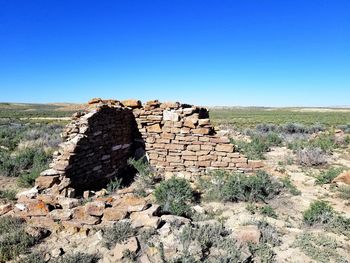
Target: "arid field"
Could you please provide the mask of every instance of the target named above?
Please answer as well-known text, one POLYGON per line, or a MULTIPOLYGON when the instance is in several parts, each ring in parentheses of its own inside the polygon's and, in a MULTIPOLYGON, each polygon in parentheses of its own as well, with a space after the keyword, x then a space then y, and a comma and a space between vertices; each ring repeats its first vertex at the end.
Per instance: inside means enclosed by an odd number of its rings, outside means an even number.
MULTIPOLYGON (((278 108, 244 107, 213 107, 209 109, 210 119, 215 128, 215 133, 201 108, 168 104, 164 106, 156 101, 144 106, 134 105, 134 101, 128 101, 128 107, 133 109, 147 125, 147 131, 155 135, 155 145, 160 139, 162 144, 158 150, 148 150, 146 137, 146 155, 158 165, 170 165, 172 170, 160 171, 143 157, 127 159, 128 168, 108 178, 108 182, 98 189, 86 189, 82 182, 73 187, 58 189, 63 185, 62 175, 50 174, 39 176, 43 171, 52 171, 52 163, 57 164, 58 153, 64 141, 74 140, 74 136, 88 137, 87 133, 91 123, 82 131, 84 114, 72 116, 75 112, 86 110, 88 105, 63 103, 42 104, 0 103, 0 262, 40 263, 45 262, 63 263, 162 262, 221 262, 350 262, 350 110, 346 108, 278 108), (192 128, 198 130, 195 135, 198 141, 188 139, 185 149, 168 146, 182 143, 192 128), (163 118, 142 118, 143 112, 159 112, 163 118), (191 167, 209 167, 205 173, 189 173, 191 167), (173 153, 171 161, 163 156, 162 147, 169 147, 166 154, 173 153), (214 133, 230 140, 214 141, 214 133), (219 156, 215 163, 208 157, 215 153, 219 156), (158 134, 181 136, 166 139, 158 134), (160 122, 162 130, 157 131, 154 122, 160 122), (231 166, 231 159, 237 157, 240 161, 231 166), (213 150, 205 149, 213 140, 213 150), (171 113, 166 120, 164 111, 171 113), (193 113, 186 113, 187 109, 193 109, 193 113), (174 167, 181 161, 181 166, 174 167)), ((108 104, 108 110, 116 106, 110 101, 91 102, 108 104)), ((80 154, 76 148, 71 150, 69 159, 80 154)), ((92 172, 91 178, 100 171, 101 167, 92 172)), ((97 131, 90 136, 100 136, 97 131)), ((73 173, 71 179, 79 177, 73 173)), ((103 154, 103 161, 109 157, 103 154)))

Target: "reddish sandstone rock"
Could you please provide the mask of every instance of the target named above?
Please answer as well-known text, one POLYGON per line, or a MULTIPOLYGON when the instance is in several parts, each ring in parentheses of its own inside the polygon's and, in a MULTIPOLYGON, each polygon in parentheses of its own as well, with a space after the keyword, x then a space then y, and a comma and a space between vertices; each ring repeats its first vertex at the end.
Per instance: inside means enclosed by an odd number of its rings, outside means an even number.
POLYGON ((4 215, 13 209, 13 208, 12 204, 8 203, 9 204, 0 205, 0 216, 4 215))
POLYGON ((196 129, 192 129, 192 133, 195 134, 207 135, 211 133, 211 129, 209 128, 200 128, 196 129))
POLYGON ((35 183, 38 188, 38 189, 43 190, 41 189, 46 189, 51 187, 55 184, 59 184, 60 183, 59 176, 39 176, 35 181, 35 183))
POLYGON ((94 104, 96 104, 102 102, 102 99, 100 98, 94 98, 89 101, 88 102, 89 105, 94 104))
POLYGON ((48 218, 50 218, 56 220, 70 220, 72 218, 72 214, 73 216, 72 210, 62 209, 55 209, 48 214, 48 218))
POLYGON ((78 221, 82 223, 82 224, 93 225, 94 225, 100 222, 100 218, 98 217, 89 215, 86 211, 85 207, 80 206, 73 209, 73 219, 78 221))
POLYGON ((127 215, 127 211, 122 209, 114 208, 106 208, 103 215, 103 221, 118 221, 125 218, 127 215))
POLYGON ((216 151, 221 152, 225 152, 232 153, 234 150, 234 145, 232 144, 218 144, 215 149, 216 151))
POLYGON ((85 209, 87 214, 93 216, 102 216, 105 208, 105 203, 100 201, 93 201, 95 202, 90 202, 85 205, 85 209))
POLYGON ((117 243, 114 249, 113 248, 114 260, 121 260, 123 257, 123 252, 126 250, 130 251, 131 253, 135 253, 137 252, 139 248, 138 241, 136 237, 131 237, 119 245, 117 243))
POLYGON ((332 182, 338 184, 345 184, 350 185, 350 171, 344 171, 344 172, 337 176, 332 182))
POLYGON ((27 216, 47 216, 50 211, 48 205, 43 202, 44 201, 38 200, 30 200, 30 202, 26 203, 27 212, 27 216))
POLYGON ((162 130, 159 124, 155 124, 147 127, 147 131, 151 133, 161 133, 162 131, 162 130))
POLYGON ((128 100, 123 100, 122 103, 124 106, 132 108, 141 108, 142 106, 142 104, 140 100, 130 99, 128 100))

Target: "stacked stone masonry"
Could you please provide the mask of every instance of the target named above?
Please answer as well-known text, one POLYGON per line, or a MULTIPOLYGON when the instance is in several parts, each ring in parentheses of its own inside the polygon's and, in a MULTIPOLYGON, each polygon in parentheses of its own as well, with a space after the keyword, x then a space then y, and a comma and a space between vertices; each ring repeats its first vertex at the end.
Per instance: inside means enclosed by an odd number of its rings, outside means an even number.
POLYGON ((42 188, 49 188, 56 193, 74 197, 74 191, 100 188, 127 166, 127 160, 132 157, 137 158, 146 155, 150 165, 159 171, 176 174, 181 173, 189 177, 203 174, 213 169, 220 169, 249 171, 263 167, 261 161, 251 161, 236 151, 234 146, 222 132, 216 132, 209 119, 209 113, 207 109, 177 102, 161 103, 156 100, 147 102, 143 106, 139 100, 129 100, 123 101, 94 99, 89 102, 86 111, 74 114, 72 122, 67 125, 62 135, 65 141, 54 155, 54 159, 49 170, 43 172, 37 180, 37 184, 42 188))

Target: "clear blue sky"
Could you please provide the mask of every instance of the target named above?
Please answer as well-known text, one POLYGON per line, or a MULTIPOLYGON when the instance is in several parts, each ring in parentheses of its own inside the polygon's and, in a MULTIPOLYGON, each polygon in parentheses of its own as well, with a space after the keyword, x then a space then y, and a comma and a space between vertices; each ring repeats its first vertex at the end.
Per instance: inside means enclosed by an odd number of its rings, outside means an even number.
POLYGON ((124 99, 129 98, 175 100, 202 105, 256 105, 279 106, 313 106, 350 105, 350 0, 342 0, 149 0, 102 1, 76 0, 0 0, 0 101, 33 102, 84 102, 93 97, 124 99))

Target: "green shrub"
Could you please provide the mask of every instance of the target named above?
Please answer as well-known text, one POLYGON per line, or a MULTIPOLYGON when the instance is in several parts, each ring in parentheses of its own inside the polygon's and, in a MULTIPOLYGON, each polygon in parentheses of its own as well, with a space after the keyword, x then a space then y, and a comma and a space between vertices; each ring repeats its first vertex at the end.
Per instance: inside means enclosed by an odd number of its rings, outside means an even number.
POLYGON ((15 258, 19 255, 28 251, 29 247, 35 244, 37 240, 33 237, 29 235, 25 232, 24 227, 23 221, 15 218, 7 217, 2 217, 0 220, 0 262, 5 262, 15 258))
POLYGON ((79 252, 71 255, 65 255, 60 258, 54 260, 53 263, 96 263, 98 262, 100 258, 98 255, 94 254, 88 254, 79 252))
POLYGON ((260 208, 260 213, 263 215, 273 218, 277 219, 278 216, 277 215, 275 211, 271 206, 267 205, 260 208))
POLYGON ((27 256, 25 258, 21 258, 19 262, 18 260, 18 263, 45 263, 47 262, 44 257, 45 256, 36 252, 32 253, 31 253, 27 256))
POLYGON ((202 225, 186 225, 179 234, 178 238, 182 244, 183 250, 181 254, 174 260, 169 262, 186 262, 190 263, 197 262, 241 262, 242 256, 236 241, 231 238, 231 232, 220 224, 206 224, 202 225), (192 246, 199 246, 201 251, 198 255, 193 255, 189 249, 192 246), (214 255, 209 255, 212 250, 219 252, 214 255), (199 256, 202 260, 194 260, 199 256))
POLYGON ((296 240, 293 245, 295 247, 299 247, 304 253, 315 261, 324 263, 333 262, 345 263, 348 262, 347 259, 342 256, 338 253, 338 248, 342 248, 342 244, 338 244, 336 240, 326 235, 322 234, 305 233, 299 236, 298 236, 296 240))
POLYGON ((280 238, 280 235, 278 231, 275 226, 271 225, 271 224, 264 220, 260 220, 262 221, 255 221, 254 223, 259 229, 261 233, 261 240, 259 240, 263 243, 267 243, 273 246, 277 246, 281 244, 282 242, 280 238))
POLYGON ((269 151, 270 148, 268 144, 265 140, 262 140, 257 137, 253 137, 255 138, 252 138, 251 142, 239 141, 235 141, 231 140, 231 143, 235 144, 238 148, 239 151, 245 154, 248 159, 255 160, 259 160, 264 159, 264 153, 268 151, 269 151))
POLYGON ((331 183, 333 179, 335 179, 343 170, 343 168, 334 168, 334 167, 328 170, 324 171, 323 171, 317 176, 316 177, 316 185, 321 185, 331 183))
POLYGON ((309 210, 308 208, 303 214, 303 221, 308 225, 313 226, 311 225, 322 224, 328 224, 332 222, 334 218, 335 212, 334 210, 327 202, 319 200, 317 200, 310 204, 309 210))
POLYGON ((119 221, 112 227, 106 228, 103 231, 103 235, 104 245, 108 248, 110 249, 118 243, 120 243, 124 241, 135 234, 135 230, 132 228, 130 223, 129 222, 119 221))
POLYGON ((190 214, 190 208, 189 204, 193 201, 194 195, 191 187, 187 180, 182 178, 172 177, 171 179, 161 182, 159 186, 155 189, 154 193, 157 203, 161 206, 163 211, 168 212, 172 214, 181 216, 190 214))
POLYGON ((109 193, 113 193, 117 191, 121 186, 122 179, 116 178, 114 180, 110 180, 110 181, 107 186, 107 189, 106 189, 109 193))
POLYGON ((155 172, 152 168, 144 159, 145 158, 141 158, 137 160, 133 159, 128 159, 128 164, 134 167, 137 171, 137 173, 135 177, 135 181, 134 185, 135 185, 136 194, 140 196, 146 196, 147 194, 146 190, 149 189, 153 189, 155 184, 156 183, 158 178, 157 177, 155 172))
POLYGON ((16 200, 16 195, 18 193, 14 190, 0 190, 0 199, 5 199, 9 201, 13 201, 16 200))
POLYGON ((249 243, 249 249, 253 256, 258 258, 258 261, 256 262, 266 263, 270 263, 275 262, 276 253, 274 252, 268 244, 263 243, 255 244, 251 243, 250 245, 249 243))
POLYGON ((211 174, 211 178, 209 180, 201 182, 203 191, 205 192, 205 196, 210 200, 227 201, 235 202, 242 201, 256 201, 270 199, 272 198, 280 192, 282 185, 278 182, 272 179, 270 175, 263 171, 259 171, 254 175, 248 176, 241 173, 230 173, 222 171, 216 171, 211 174))
POLYGON ((339 197, 346 200, 350 200, 350 186, 342 186, 338 188, 339 193, 339 197))
POLYGON ((17 177, 21 175, 30 174, 32 171, 38 173, 46 168, 51 158, 51 153, 47 153, 43 150, 39 148, 27 148, 18 152, 14 155, 10 155, 4 151, 0 151, 0 174, 7 176, 17 177))
POLYGON ((291 194, 297 196, 295 195, 300 195, 301 193, 301 191, 297 189, 297 188, 292 182, 290 178, 290 176, 287 176, 283 178, 282 177, 281 181, 283 185, 283 187, 287 188, 291 194))

